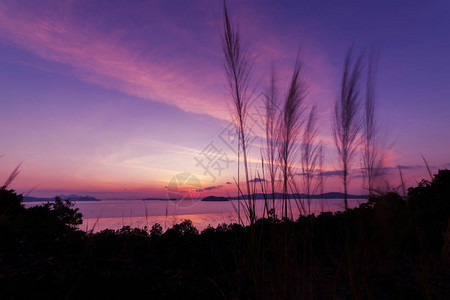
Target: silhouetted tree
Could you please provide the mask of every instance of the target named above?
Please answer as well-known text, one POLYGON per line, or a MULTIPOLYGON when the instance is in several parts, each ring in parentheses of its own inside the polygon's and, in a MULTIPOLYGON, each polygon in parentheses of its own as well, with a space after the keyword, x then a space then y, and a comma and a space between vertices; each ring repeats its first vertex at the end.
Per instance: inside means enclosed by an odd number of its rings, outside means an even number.
POLYGON ((75 202, 70 201, 69 199, 63 200, 59 197, 55 197, 55 202, 48 202, 44 204, 44 208, 52 212, 52 213, 61 224, 67 225, 71 227, 75 227, 78 225, 82 224, 82 215, 79 211, 79 208, 74 208, 75 202))
POLYGON ((155 223, 152 227, 150 231, 150 232, 151 237, 157 237, 161 236, 163 232, 163 228, 162 227, 159 223, 155 223))
POLYGON ((8 190, 4 188, 0 188, 0 215, 7 215, 16 214, 23 211, 24 207, 22 203, 23 199, 23 195, 17 195, 15 191, 13 190, 8 190))
POLYGON ((186 235, 197 235, 199 234, 198 230, 194 227, 191 220, 187 219, 182 222, 178 224, 173 225, 173 227, 167 230, 165 234, 166 235, 179 235, 177 236, 186 235))

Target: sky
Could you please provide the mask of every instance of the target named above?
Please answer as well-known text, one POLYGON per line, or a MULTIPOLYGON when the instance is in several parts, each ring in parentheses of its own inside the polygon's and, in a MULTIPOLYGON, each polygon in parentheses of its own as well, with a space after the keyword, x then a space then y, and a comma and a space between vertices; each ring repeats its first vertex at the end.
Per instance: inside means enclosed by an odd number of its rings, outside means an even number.
MULTIPOLYGON (((227 90, 221 45, 223 1, 0 1, 0 180, 5 180, 19 163, 21 172, 10 186, 19 192, 35 196, 53 196, 59 194, 89 194, 103 199, 120 198, 164 197, 171 179, 179 173, 193 174, 200 180, 202 195, 236 195, 237 155, 232 137, 231 100, 227 90), (205 163, 212 153, 221 159, 215 165, 205 163)), ((325 145, 326 191, 342 191, 341 179, 335 174, 340 170, 331 133, 333 106, 338 94, 345 55, 351 44, 356 52, 379 54, 376 84, 377 121, 387 146, 385 158, 386 178, 394 189, 399 183, 398 165, 402 166, 406 183, 410 187, 423 178, 429 178, 421 154, 425 157, 432 171, 450 167, 450 75, 450 1, 316 1, 227 1, 229 15, 238 27, 253 63, 251 116, 255 123, 251 144, 252 174, 258 172, 261 140, 260 116, 262 95, 267 87, 272 66, 277 72, 281 88, 285 88, 297 57, 302 61, 302 77, 308 87, 305 108, 318 105, 319 138, 325 145)), ((360 157, 354 157, 350 193, 362 193, 360 157)))

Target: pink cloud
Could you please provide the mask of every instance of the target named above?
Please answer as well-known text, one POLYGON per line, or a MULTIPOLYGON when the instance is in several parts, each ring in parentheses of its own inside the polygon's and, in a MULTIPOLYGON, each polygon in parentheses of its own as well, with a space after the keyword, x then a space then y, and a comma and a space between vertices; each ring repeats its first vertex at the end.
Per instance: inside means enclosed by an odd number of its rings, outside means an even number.
MULTIPOLYGON (((210 28, 220 29, 221 23, 220 17, 209 26, 202 37, 192 36, 192 32, 156 13, 151 13, 149 18, 155 23, 160 23, 176 37, 189 44, 191 48, 205 54, 207 58, 191 56, 175 55, 174 59, 163 54, 173 43, 158 45, 158 37, 151 39, 156 46, 126 38, 130 33, 127 29, 115 30, 102 30, 89 19, 89 22, 81 22, 77 18, 73 4, 61 4, 43 8, 21 7, 15 4, 0 3, 0 36, 14 45, 31 52, 45 59, 73 67, 72 74, 81 80, 94 83, 104 87, 115 89, 128 94, 175 106, 188 112, 207 114, 220 119, 229 119, 228 104, 222 67, 219 32, 210 28), (212 44, 206 45, 199 41, 207 37, 212 44)), ((251 49, 256 50, 255 55, 257 66, 255 77, 264 86, 271 60, 277 64, 281 79, 289 76, 299 41, 286 42, 278 37, 278 33, 272 26, 260 21, 267 19, 266 12, 257 11, 250 14, 241 27, 243 38, 250 35, 251 49)), ((303 35, 303 42, 313 45, 313 50, 303 52, 310 97, 314 102, 324 102, 330 97, 329 86, 330 67, 324 59, 325 55, 319 51, 313 40, 303 35)), ((289 29, 291 36, 297 36, 293 30, 289 29)), ((149 34, 158 34, 150 30, 149 34)))
MULTIPOLYGON (((122 33, 118 32, 108 33, 101 32, 94 27, 79 25, 60 7, 46 14, 35 13, 30 9, 19 8, 1 3, 0 8, 0 36, 16 46, 31 52, 45 59, 73 67, 76 75, 79 79, 143 98, 175 106, 188 112, 199 113, 205 113, 221 119, 227 119, 228 114, 223 95, 214 91, 211 87, 203 85, 209 78, 202 78, 203 74, 196 72, 195 66, 190 66, 180 61, 165 61, 157 56, 153 50, 148 53, 140 53, 139 49, 145 45, 120 42, 122 33)), ((224 87, 220 85, 215 89, 224 87)))

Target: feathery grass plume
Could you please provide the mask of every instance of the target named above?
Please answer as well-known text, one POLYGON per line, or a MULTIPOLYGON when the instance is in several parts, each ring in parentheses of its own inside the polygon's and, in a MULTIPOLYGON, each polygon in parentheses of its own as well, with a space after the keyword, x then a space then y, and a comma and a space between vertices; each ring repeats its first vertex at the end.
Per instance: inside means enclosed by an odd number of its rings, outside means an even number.
POLYGON ((232 200, 231 203, 235 212, 237 213, 237 218, 238 222, 240 225, 244 225, 244 221, 241 216, 240 210, 240 206, 242 205, 240 201, 240 197, 244 195, 240 187, 239 181, 234 176, 233 179, 238 190, 237 203, 237 205, 234 204, 232 200))
POLYGON ((340 162, 343 172, 342 177, 344 189, 344 205, 346 211, 348 208, 348 176, 352 161, 355 155, 357 146, 357 139, 361 126, 360 114, 359 85, 361 69, 362 54, 357 57, 355 62, 354 60, 352 46, 348 51, 345 59, 344 68, 341 85, 340 95, 336 101, 335 106, 333 125, 333 134, 336 147, 337 148, 340 162))
POLYGON ((400 178, 403 195, 403 197, 406 201, 407 200, 407 196, 406 187, 403 176, 402 170, 400 165, 398 165, 398 167, 400 178))
POLYGON ((318 106, 314 105, 311 110, 308 117, 303 133, 302 137, 301 152, 301 162, 303 185, 307 200, 308 208, 308 214, 311 214, 311 196, 314 187, 313 184, 314 175, 316 170, 319 157, 319 145, 315 142, 318 132, 316 125, 317 117, 317 107, 318 106))
POLYGON ((268 201, 267 181, 267 180, 264 179, 265 174, 264 171, 264 158, 261 149, 261 161, 262 173, 263 179, 261 179, 261 176, 258 170, 257 173, 257 177, 259 180, 261 192, 263 196, 264 204, 263 213, 262 218, 265 218, 266 213, 269 218, 270 212, 268 201))
POLYGON ((324 200, 323 196, 324 192, 324 172, 323 168, 324 158, 324 150, 323 152, 324 147, 322 141, 319 144, 317 153, 318 159, 318 175, 316 179, 315 193, 321 195, 320 197, 320 201, 321 213, 325 212, 324 211, 324 200))
POLYGON ((0 187, 0 190, 6 190, 9 185, 11 184, 18 175, 20 173, 20 169, 21 163, 19 163, 13 171, 12 171, 7 179, 3 185, 3 186, 0 187))
POLYGON ((377 62, 373 55, 370 55, 368 64, 366 88, 366 94, 364 106, 364 117, 362 127, 362 143, 363 147, 362 152, 363 177, 365 182, 366 187, 369 193, 369 197, 374 197, 375 181, 379 176, 383 166, 382 162, 383 162, 382 156, 383 156, 382 148, 378 136, 378 127, 375 118, 375 78, 377 62))
POLYGON ((277 149, 279 136, 276 129, 276 118, 278 106, 278 91, 276 74, 274 68, 272 68, 270 84, 265 96, 265 114, 266 143, 265 158, 266 162, 265 167, 267 171, 268 179, 266 191, 271 193, 271 209, 273 213, 273 217, 276 218, 276 212, 275 214, 276 205, 275 192, 276 190, 275 185, 278 165, 277 164, 277 149))
POLYGON ((431 179, 432 180, 433 180, 433 176, 430 168, 428 163, 423 154, 421 155, 427 169, 429 175, 431 179))
MULTIPOLYGON (((248 202, 246 206, 251 211, 247 211, 251 225, 255 222, 255 203, 250 194, 250 188, 248 162, 248 129, 246 123, 248 110, 248 105, 250 97, 249 88, 249 79, 251 74, 252 68, 248 54, 242 45, 239 32, 231 22, 229 18, 225 0, 224 3, 224 33, 222 41, 223 50, 225 61, 224 65, 228 84, 233 106, 232 115, 237 130, 239 143, 238 148, 242 150, 243 164, 244 168, 248 202)), ((238 166, 239 164, 239 158, 240 154, 238 151, 238 166)), ((240 184, 239 173, 237 183, 240 184)))
POLYGON ((90 234, 93 234, 95 229, 97 225, 99 220, 100 220, 100 216, 98 216, 91 229, 89 230, 87 230, 88 226, 88 224, 86 224, 86 232, 90 234))
MULTIPOLYGON (((292 76, 288 92, 281 110, 279 116, 277 131, 279 134, 278 157, 281 175, 282 187, 282 217, 288 220, 289 190, 297 191, 293 171, 297 149, 300 141, 301 129, 303 123, 302 119, 303 103, 305 98, 306 90, 305 85, 300 76, 301 64, 297 59, 292 76)), ((293 195, 298 196, 298 193, 293 195)))

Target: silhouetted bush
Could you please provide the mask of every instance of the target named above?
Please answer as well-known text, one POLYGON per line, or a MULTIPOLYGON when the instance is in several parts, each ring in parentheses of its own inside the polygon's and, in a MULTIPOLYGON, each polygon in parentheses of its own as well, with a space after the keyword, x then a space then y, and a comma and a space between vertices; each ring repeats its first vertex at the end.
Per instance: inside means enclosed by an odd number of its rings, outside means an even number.
POLYGON ((190 220, 184 220, 184 221, 178 224, 173 225, 173 227, 167 230, 165 234, 166 235, 176 235, 180 236, 191 235, 198 235, 199 233, 197 229, 192 225, 192 221, 190 220))
POLYGON ((13 215, 24 211, 24 206, 22 205, 23 197, 22 195, 17 195, 14 190, 7 190, 3 188, 0 188, 0 215, 13 215))
POLYGON ((117 230, 116 233, 117 234, 123 236, 133 236, 148 237, 149 235, 146 225, 143 229, 137 228, 132 228, 129 226, 123 226, 122 228, 117 230))
POLYGON ((201 235, 203 235, 214 234, 215 232, 216 231, 214 227, 213 227, 209 224, 206 228, 201 231, 201 235))
POLYGON ((152 227, 150 231, 150 236, 153 237, 159 237, 163 234, 163 230, 162 226, 158 223, 155 223, 152 227))
POLYGON ((357 298, 429 298, 449 296, 447 267, 448 241, 444 245, 449 215, 449 171, 440 171, 431 182, 421 182, 418 187, 409 189, 407 202, 396 193, 390 192, 371 199, 357 208, 341 212, 302 216, 295 222, 289 220, 259 219, 251 226, 244 227, 238 224, 220 224, 216 228, 209 226, 200 234, 189 219, 177 224, 163 233, 161 224, 154 224, 150 230, 125 226, 118 230, 107 229, 96 233, 83 233, 75 228, 80 222, 80 215, 70 202, 60 200, 35 207, 26 209, 21 204, 22 198, 11 190, 2 192, 3 209, 0 218, 0 288, 3 298, 25 298, 42 296, 60 298, 68 297, 85 298, 126 297, 143 293, 152 298, 336 298, 346 298, 350 296, 357 298))
POLYGON ((417 226, 419 235, 424 246, 428 247, 431 246, 437 250, 443 245, 444 239, 444 235, 449 225, 450 209, 450 170, 439 170, 431 182, 423 180, 419 183, 417 187, 412 187, 408 189, 408 196, 407 201, 409 208, 412 212, 413 220, 417 226))
MULTIPOLYGON (((73 228, 78 225, 82 224, 82 214, 80 213, 78 208, 74 208, 75 203, 67 199, 63 201, 60 197, 55 197, 54 202, 48 202, 43 205, 43 210, 48 211, 56 221, 62 225, 65 225, 73 228)), ((33 211, 38 206, 29 208, 29 211, 33 211)))

